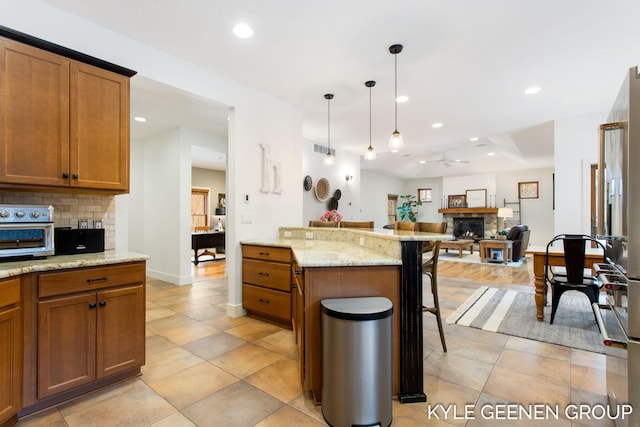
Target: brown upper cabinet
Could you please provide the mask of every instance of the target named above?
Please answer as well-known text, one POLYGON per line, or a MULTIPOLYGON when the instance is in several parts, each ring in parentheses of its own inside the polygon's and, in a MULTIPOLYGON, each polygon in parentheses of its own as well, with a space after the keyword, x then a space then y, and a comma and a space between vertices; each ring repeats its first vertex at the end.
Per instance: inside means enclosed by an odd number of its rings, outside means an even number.
POLYGON ((129 119, 130 112, 129 77, 86 63, 0 36, 0 188, 64 188, 113 193, 125 193, 129 191, 129 119))

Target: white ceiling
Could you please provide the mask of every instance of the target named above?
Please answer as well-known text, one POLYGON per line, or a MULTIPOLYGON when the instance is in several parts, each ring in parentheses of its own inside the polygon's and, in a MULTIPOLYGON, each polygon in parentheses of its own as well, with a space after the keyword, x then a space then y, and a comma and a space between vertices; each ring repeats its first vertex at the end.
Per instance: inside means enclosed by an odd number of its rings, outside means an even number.
MULTIPOLYGON (((363 82, 370 80, 378 81, 372 90, 373 144, 378 153, 377 161, 362 163, 364 168, 404 178, 474 173, 500 167, 527 168, 553 166, 553 120, 601 112, 604 119, 628 69, 640 63, 640 2, 629 0, 455 0, 327 0, 314 2, 295 0, 190 0, 179 2, 167 0, 45 0, 51 4, 154 47, 302 107, 304 138, 320 144, 327 144, 327 103, 323 95, 329 92, 336 96, 331 103, 331 148, 362 154, 369 143, 369 93, 363 82), (398 128, 405 138, 404 150, 391 154, 386 144, 393 129, 393 57, 387 48, 394 43, 404 44, 404 51, 398 55, 398 91, 411 99, 398 107, 398 128), (240 21, 250 24, 256 33, 249 39, 237 39, 231 32, 232 27, 240 21), (417 161, 443 158, 470 160, 467 164, 421 163, 417 161), (541 92, 532 96, 523 95, 523 89, 535 85, 543 87, 541 92), (433 122, 445 123, 441 129, 432 129, 433 122), (468 141, 470 137, 480 137, 477 142, 468 141)), ((140 103, 155 112, 159 105, 166 109, 165 125, 179 118, 163 102, 140 103)), ((201 98, 190 125, 224 111, 226 106, 201 114, 201 98)), ((133 83, 133 100, 138 89, 133 83)))

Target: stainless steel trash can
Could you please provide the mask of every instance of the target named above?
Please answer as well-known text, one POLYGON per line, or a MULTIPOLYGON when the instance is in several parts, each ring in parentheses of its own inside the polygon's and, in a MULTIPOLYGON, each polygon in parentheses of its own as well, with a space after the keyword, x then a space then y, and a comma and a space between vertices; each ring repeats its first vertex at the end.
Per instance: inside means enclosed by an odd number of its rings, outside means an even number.
POLYGON ((369 426, 388 427, 392 421, 392 322, 393 304, 389 299, 380 297, 325 299, 321 301, 322 323, 322 412, 326 422, 332 427, 369 426))

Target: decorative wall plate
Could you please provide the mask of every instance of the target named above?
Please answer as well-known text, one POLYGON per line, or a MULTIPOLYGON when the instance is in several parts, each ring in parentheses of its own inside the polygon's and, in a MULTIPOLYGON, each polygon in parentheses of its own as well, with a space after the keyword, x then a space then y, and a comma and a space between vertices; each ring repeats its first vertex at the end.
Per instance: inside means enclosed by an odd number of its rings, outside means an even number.
POLYGON ((304 177, 303 186, 305 191, 310 191, 312 187, 312 180, 311 176, 308 175, 304 177))
POLYGON ((337 198, 333 197, 331 197, 328 202, 328 210, 337 210, 339 205, 338 200, 337 198))
POLYGON ((322 201, 326 200, 329 196, 330 189, 330 185, 329 181, 325 178, 320 178, 316 184, 315 189, 315 195, 318 200, 322 201))

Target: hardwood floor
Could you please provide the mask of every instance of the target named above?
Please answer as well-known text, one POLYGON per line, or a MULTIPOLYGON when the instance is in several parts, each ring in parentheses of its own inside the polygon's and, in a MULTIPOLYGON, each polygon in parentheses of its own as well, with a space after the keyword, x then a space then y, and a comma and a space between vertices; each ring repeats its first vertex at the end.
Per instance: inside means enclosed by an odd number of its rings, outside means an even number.
POLYGON ((194 284, 195 283, 207 280, 217 279, 225 277, 226 263, 226 259, 211 261, 204 262, 200 262, 197 266, 192 263, 191 267, 193 279, 194 284))
MULTIPOLYGON (((440 259, 438 270, 439 275, 443 276, 503 283, 506 282, 516 285, 529 285, 533 286, 533 280, 532 259, 526 259, 520 267, 503 266, 499 264, 479 264, 448 261, 440 259)), ((216 260, 218 261, 201 262, 196 266, 192 264, 192 272, 195 282, 207 280, 223 278, 225 274, 226 266, 226 260, 216 260)))
POLYGON ((527 257, 520 267, 515 267, 503 266, 499 264, 495 264, 467 263, 452 261, 439 260, 438 271, 439 276, 443 276, 485 281, 507 283, 515 285, 529 285, 533 286, 533 260, 527 257))

